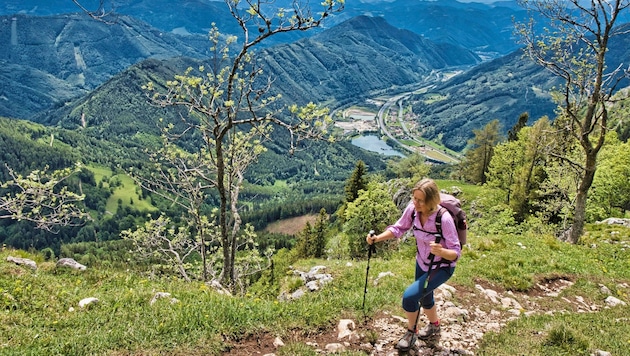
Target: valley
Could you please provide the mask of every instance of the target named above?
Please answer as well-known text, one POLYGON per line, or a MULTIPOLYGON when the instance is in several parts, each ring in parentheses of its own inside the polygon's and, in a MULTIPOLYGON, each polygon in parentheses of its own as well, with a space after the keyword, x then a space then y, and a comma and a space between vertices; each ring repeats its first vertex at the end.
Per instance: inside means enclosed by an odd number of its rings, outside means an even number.
MULTIPOLYGON (((381 95, 370 99, 344 110, 341 115, 341 120, 336 122, 335 126, 342 129, 345 137, 353 137, 376 133, 381 134, 381 140, 384 144, 400 148, 406 153, 413 152, 420 154, 430 162, 441 164, 457 164, 461 158, 461 154, 448 149, 439 142, 422 138, 422 131, 418 129, 419 123, 422 119, 421 115, 414 114, 413 107, 415 103, 410 100, 414 94, 427 94, 439 83, 451 78, 463 72, 463 68, 449 69, 442 71, 433 71, 421 82, 416 85, 419 89, 390 95, 381 95)), ((373 152, 380 152, 377 147, 373 152)))
MULTIPOLYGON (((396 355, 395 344, 407 325, 399 301, 418 271, 414 259, 423 247, 413 220, 401 214, 421 177, 432 177, 439 189, 456 195, 467 215, 468 243, 448 245, 458 252, 456 273, 436 294, 443 333, 435 344, 422 344, 415 355, 623 355, 630 335, 630 215, 630 157, 628 101, 602 102, 603 115, 581 136, 601 143, 593 161, 583 161, 576 131, 568 132, 553 96, 562 81, 523 53, 514 37, 514 21, 531 16, 512 0, 493 4, 454 1, 362 0, 349 2, 343 11, 330 13, 324 26, 267 41, 272 27, 299 12, 297 8, 279 11, 279 21, 263 21, 266 13, 252 5, 318 4, 304 0, 216 1, 121 0, 114 22, 108 25, 80 12, 56 14, 63 6, 38 0, 6 0, 0 11, 0 99, 0 309, 0 355, 305 355, 396 355), (47 210, 47 202, 66 192, 82 195, 76 206, 91 214, 51 232, 39 230, 27 218, 47 210), (391 223, 404 235, 369 248, 364 240, 369 231, 385 231, 391 223), (32 171, 26 183, 64 183, 40 192, 15 183, 32 171), (52 171, 78 164, 80 169, 67 176, 36 175, 43 166, 52 171), (238 61, 240 42, 248 43, 248 34, 263 43, 238 61), (354 322, 347 340, 339 336, 340 318, 354 322), (243 6, 241 28, 225 5, 243 6), (86 268, 71 271, 57 263, 71 258, 86 268), (14 263, 16 256, 34 261, 38 269, 14 263), (38 204, 9 205, 25 197, 38 204), (580 179, 592 188, 578 191, 580 179), (592 171, 580 176, 577 164, 592 171), (332 131, 328 107, 337 123, 332 131)), ((626 68, 630 54, 630 23, 607 48, 606 68, 626 68)), ((617 88, 626 87, 630 77, 626 71, 617 88)))

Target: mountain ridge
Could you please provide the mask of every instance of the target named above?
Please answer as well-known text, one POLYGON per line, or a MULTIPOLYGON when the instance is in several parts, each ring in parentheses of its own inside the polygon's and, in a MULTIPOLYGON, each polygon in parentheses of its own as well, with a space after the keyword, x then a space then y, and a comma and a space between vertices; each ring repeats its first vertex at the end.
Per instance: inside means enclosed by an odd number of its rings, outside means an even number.
POLYGON ((2 70, 3 84, 0 90, 0 97, 8 98, 0 108, 0 116, 30 118, 38 111, 46 108, 57 102, 63 102, 87 93, 94 89, 115 74, 145 58, 166 58, 181 55, 200 57, 204 54, 199 37, 189 36, 187 42, 172 34, 162 33, 135 19, 127 16, 120 17, 117 24, 109 25, 89 19, 85 15, 76 13, 41 17, 22 15, 0 16, 0 44, 5 50, 0 53, 0 62, 12 67, 10 71, 2 70), (24 78, 30 78, 34 79, 25 83, 24 78))
MULTIPOLYGON (((258 51, 257 55, 266 71, 276 81, 275 90, 289 101, 304 104, 310 101, 331 103, 337 105, 352 102, 372 91, 407 85, 418 81, 431 70, 449 65, 451 61, 459 65, 463 62, 471 65, 479 62, 479 58, 471 52, 462 48, 452 49, 457 54, 450 57, 438 54, 440 47, 408 31, 400 31, 406 35, 404 45, 390 33, 396 30, 383 20, 364 17, 351 20, 312 38, 300 40, 294 43, 275 46, 258 51), (358 30, 350 31, 354 26, 380 32, 380 36, 371 36, 358 30), (413 49, 400 50, 406 46, 413 49), (357 73, 364 75, 361 80, 357 73)), ((146 108, 147 104, 140 100, 145 96, 139 89, 150 79, 159 83, 171 79, 176 72, 203 64, 201 60, 187 57, 163 60, 147 60, 130 67, 116 75, 87 96, 35 116, 34 121, 50 124, 60 123, 65 128, 77 127, 80 121, 79 116, 87 114, 82 108, 92 107, 87 112, 109 117, 120 122, 116 127, 123 127, 131 120, 130 112, 137 112, 139 121, 146 122, 152 121, 141 113, 149 112, 155 114, 155 110, 146 108), (109 98, 114 96, 127 97, 142 108, 117 108, 109 98), (98 100, 103 100, 103 104, 98 104, 98 100), (113 93, 104 95, 103 91, 113 93)), ((94 122, 104 122, 96 117, 94 122)))

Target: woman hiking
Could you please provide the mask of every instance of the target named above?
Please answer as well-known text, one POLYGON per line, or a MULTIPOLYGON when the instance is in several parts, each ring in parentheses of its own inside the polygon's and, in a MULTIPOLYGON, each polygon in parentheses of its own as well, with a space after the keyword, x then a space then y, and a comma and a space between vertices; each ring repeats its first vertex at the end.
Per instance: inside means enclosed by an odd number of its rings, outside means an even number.
POLYGON ((403 294, 402 301, 402 307, 406 313, 407 321, 407 331, 395 347, 400 350, 407 350, 414 346, 417 338, 424 340, 440 332, 440 323, 434 298, 434 290, 449 279, 452 275, 461 252, 461 248, 456 228, 452 217, 446 209, 440 209, 440 195, 438 187, 433 180, 426 178, 418 182, 412 189, 412 200, 406 208, 396 223, 387 227, 385 231, 377 235, 369 235, 365 238, 368 244, 401 237, 404 233, 413 228, 417 246, 415 281, 407 287, 403 294), (419 314, 419 301, 429 322, 421 331, 416 328, 419 314), (436 226, 437 211, 441 211, 441 229, 436 226), (436 244, 436 233, 441 230, 442 236, 441 240, 436 244), (428 277, 428 282, 425 289, 425 282, 428 277), (431 265, 432 255, 435 256, 431 265))

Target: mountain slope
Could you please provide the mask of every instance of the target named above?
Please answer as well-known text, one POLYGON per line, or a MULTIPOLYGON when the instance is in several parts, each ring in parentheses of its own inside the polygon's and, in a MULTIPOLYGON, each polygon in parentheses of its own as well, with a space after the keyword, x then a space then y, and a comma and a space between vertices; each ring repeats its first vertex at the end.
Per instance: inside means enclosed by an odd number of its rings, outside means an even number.
POLYGON ((277 86, 283 95, 292 101, 300 103, 307 101, 330 102, 334 99, 337 103, 358 102, 371 92, 399 87, 416 83, 433 70, 444 68, 448 66, 473 65, 479 62, 479 58, 470 51, 460 47, 439 45, 423 38, 409 31, 397 29, 381 18, 375 17, 360 16, 347 21, 308 39, 304 39, 291 44, 276 46, 262 51, 261 56, 272 74, 276 79, 277 86))
POLYGON ((392 0, 349 5, 345 11, 337 17, 349 18, 362 14, 382 17, 395 27, 412 31, 436 42, 458 45, 492 57, 503 54, 507 54, 516 49, 518 45, 513 36, 513 20, 522 20, 526 18, 527 12, 517 6, 515 1, 492 4, 482 4, 474 2, 464 3, 452 0, 424 1, 392 0))
MULTIPOLYGON (((274 88, 289 101, 303 104, 310 101, 329 103, 355 102, 372 91, 407 85, 418 81, 431 70, 455 64, 475 64, 479 59, 467 49, 451 49, 448 56, 441 53, 441 47, 410 32, 397 30, 378 18, 358 17, 310 39, 305 39, 292 44, 277 46, 261 51, 258 56, 266 73, 275 79, 274 88)), ((167 115, 169 111, 159 110, 148 105, 141 87, 150 80, 158 83, 172 79, 174 74, 183 72, 187 67, 197 67, 203 61, 183 57, 164 61, 148 60, 128 68, 88 95, 72 103, 38 115, 36 121, 49 124, 60 124, 65 127, 78 127, 83 119, 87 120, 88 129, 96 125, 103 134, 110 133, 116 138, 124 132, 135 134, 140 128, 142 132, 155 132, 154 120, 162 115, 167 115)))
MULTIPOLYGON (((464 148, 474 129, 478 129, 495 119, 499 120, 505 133, 513 126, 522 112, 529 112, 530 123, 545 115, 554 118, 556 105, 552 102, 550 92, 555 87, 562 87, 563 83, 544 68, 534 63, 528 58, 524 56, 522 50, 518 50, 508 55, 482 64, 437 86, 431 92, 415 96, 413 111, 421 117, 419 124, 423 128, 424 136, 433 140, 442 134, 446 146, 458 151, 464 148), (436 96, 443 100, 435 100, 436 96)), ((611 38, 607 59, 608 73, 619 67, 626 67, 630 61, 630 24, 625 24, 615 29, 619 35, 611 38)), ((617 89, 627 87, 630 83, 627 78, 618 83, 617 89)))
MULTIPOLYGON (((364 15, 383 18, 396 27, 413 31, 437 42, 443 42, 461 46, 480 52, 490 52, 493 57, 499 54, 506 54, 516 49, 517 45, 512 37, 513 25, 512 18, 523 20, 527 14, 515 1, 497 2, 493 4, 482 4, 478 2, 460 2, 451 0, 429 1, 388 0, 384 1, 347 1, 343 12, 332 15, 324 25, 327 29, 357 16, 364 15)), ((132 16, 150 24, 154 27, 167 32, 187 32, 205 35, 212 22, 216 23, 221 32, 240 35, 240 29, 229 13, 223 1, 187 0, 179 3, 167 0, 116 0, 114 9, 116 13, 132 16)), ((55 2, 44 2, 33 0, 6 0, 0 6, 0 14, 28 13, 34 15, 48 15, 79 11, 71 1, 55 2)), ((317 29, 313 31, 293 33, 273 38, 267 44, 275 44, 292 42, 303 37, 309 37, 321 31, 317 29)), ((276 0, 267 5, 292 9, 293 0, 276 0)), ((311 7, 318 9, 318 3, 312 2, 311 7)), ((95 6, 85 6, 91 10, 96 10, 95 6)))
POLYGON ((10 116, 14 118, 29 118, 35 113, 47 109, 56 102, 61 101, 66 101, 89 93, 85 88, 76 85, 69 80, 61 79, 51 74, 32 67, 9 62, 5 60, 0 60, 0 96, 0 116, 10 116))
POLYGON ((82 14, 67 14, 43 17, 20 15, 0 17, 0 45, 3 49, 0 53, 0 62, 5 64, 1 73, 3 81, 0 90, 0 97, 6 98, 0 109, 0 115, 26 118, 58 101, 64 101, 86 93, 129 66, 146 58, 166 58, 183 55, 199 57, 203 51, 200 40, 190 36, 188 43, 171 34, 162 33, 135 19, 121 16, 116 24, 110 25, 95 21, 82 14))

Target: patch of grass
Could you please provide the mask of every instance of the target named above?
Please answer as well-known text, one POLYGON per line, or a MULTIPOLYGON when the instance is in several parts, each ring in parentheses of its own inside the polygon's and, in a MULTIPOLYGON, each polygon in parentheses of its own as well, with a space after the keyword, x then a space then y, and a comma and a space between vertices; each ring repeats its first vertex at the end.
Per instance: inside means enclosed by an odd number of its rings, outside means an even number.
POLYGON ((286 345, 279 348, 277 354, 279 356, 292 356, 297 355, 310 356, 314 356, 318 355, 317 351, 311 346, 307 345, 303 343, 291 343, 286 345))
MULTIPOLYGON (((187 283, 173 278, 150 279, 137 272, 104 267, 92 268, 82 272, 56 268, 49 262, 35 271, 6 262, 7 255, 18 255, 36 260, 42 258, 29 253, 5 249, 0 252, 0 355, 92 355, 121 354, 216 355, 228 346, 222 341, 266 332, 281 335, 287 330, 317 330, 333 327, 341 314, 357 318, 361 317, 365 261, 348 268, 343 261, 301 260, 295 267, 307 271, 314 265, 323 264, 327 266, 326 272, 334 274, 335 280, 317 293, 309 293, 299 300, 280 303, 276 298, 262 299, 254 296, 234 297, 220 295, 200 282, 187 283), (160 299, 153 306, 149 303, 157 291, 169 292, 179 302, 171 303, 169 299, 160 299), (100 301, 89 308, 80 308, 77 302, 86 297, 96 297, 100 301)), ((408 273, 382 282, 379 286, 370 288, 366 303, 366 312, 371 314, 394 302, 398 311, 398 300, 411 272, 410 267, 408 273)), ((372 260, 370 282, 382 271, 394 269, 401 261, 372 260)))
POLYGON ((143 199, 138 194, 139 188, 128 174, 115 174, 112 170, 107 167, 94 165, 87 166, 94 174, 96 183, 101 182, 105 179, 103 186, 105 187, 114 186, 112 194, 108 199, 106 205, 106 210, 113 214, 118 210, 119 202, 124 207, 131 206, 135 209, 142 211, 152 211, 156 209, 149 200, 143 199))
POLYGON ((607 351, 614 355, 621 355, 626 353, 630 338, 628 333, 629 329, 627 325, 630 320, 630 310, 626 306, 601 310, 596 313, 579 313, 548 315, 541 315, 529 317, 522 317, 511 322, 499 333, 488 333, 484 337, 476 355, 551 355, 590 355, 596 350, 607 351))
MULTIPOLYGON (((82 272, 55 268, 54 262, 44 262, 43 255, 3 248, 0 252, 0 355, 70 354, 75 355, 217 355, 228 350, 229 340, 266 333, 273 335, 302 334, 334 328, 340 316, 360 321, 385 312, 400 316, 400 296, 413 277, 413 240, 400 245, 396 252, 384 254, 380 248, 370 261, 367 294, 364 289, 367 267, 367 260, 320 260, 314 259, 291 261, 293 268, 306 272, 316 265, 324 265, 334 280, 315 293, 308 293, 300 299, 288 302, 277 301, 276 295, 232 297, 220 295, 200 282, 187 283, 175 278, 149 278, 141 272, 102 265, 82 272), (39 268, 35 271, 6 262, 8 254, 37 260, 39 268), (162 299, 151 305, 150 300, 157 291, 169 292, 178 302, 162 299), (100 301, 91 308, 78 308, 78 300, 94 296, 100 301), (374 282, 380 272, 393 272, 394 276, 384 277, 376 286, 374 282)), ((611 241, 605 231, 598 237, 590 233, 588 244, 574 245, 558 242, 552 236, 530 233, 518 235, 471 236, 453 277, 448 283, 456 288, 455 300, 465 300, 459 291, 473 290, 476 283, 495 285, 499 290, 531 291, 536 284, 557 279, 569 279, 575 283, 556 297, 545 299, 545 306, 564 311, 549 315, 522 316, 511 321, 498 333, 486 333, 476 355, 560 355, 587 354, 599 349, 618 355, 624 354, 630 342, 630 309, 627 305, 608 309, 603 302, 607 295, 600 286, 606 286, 616 298, 630 304, 630 251, 625 231, 619 241, 611 241), (579 295, 587 305, 602 306, 596 313, 576 313, 567 307, 566 299, 575 300, 579 295)), ((311 351, 304 343, 286 345, 278 354, 307 354, 311 351)), ((284 288, 295 289, 293 273, 288 269, 279 273, 284 288)), ((442 180, 440 187, 460 186, 466 198, 474 188, 442 180)), ((365 334, 369 341, 377 336, 365 334)))

